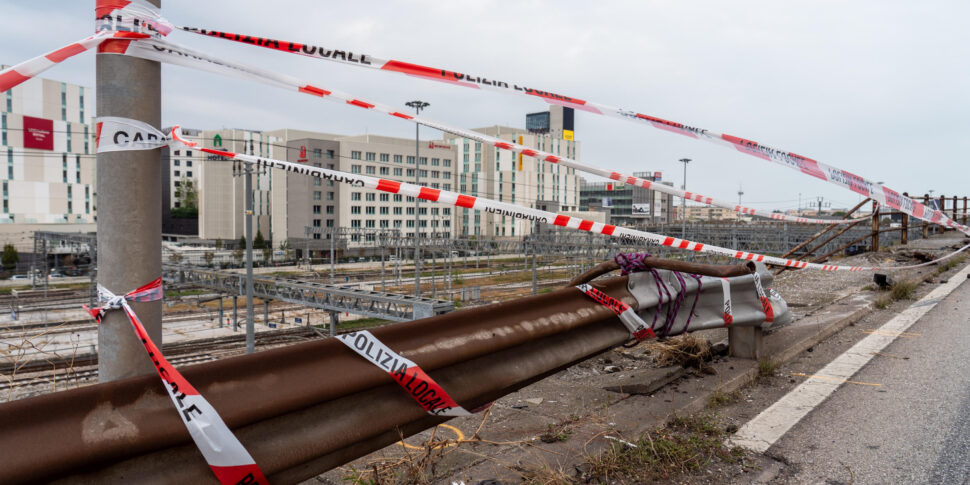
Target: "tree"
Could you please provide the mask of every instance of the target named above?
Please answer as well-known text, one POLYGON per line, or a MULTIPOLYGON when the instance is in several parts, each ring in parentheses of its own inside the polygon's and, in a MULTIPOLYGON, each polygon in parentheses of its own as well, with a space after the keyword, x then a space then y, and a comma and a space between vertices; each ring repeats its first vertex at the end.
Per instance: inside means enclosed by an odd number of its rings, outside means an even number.
POLYGON ((198 194, 196 189, 192 180, 188 178, 183 177, 175 183, 177 189, 174 194, 178 207, 172 208, 170 213, 173 218, 189 218, 193 219, 198 218, 198 194))
POLYGON ((237 249, 240 249, 244 251, 246 248, 246 240, 245 236, 241 236, 237 243, 237 249))
POLYGON ((279 245, 279 250, 282 251, 282 258, 284 261, 288 259, 289 255, 290 248, 290 244, 288 240, 283 240, 279 245))
POLYGON ((254 249, 262 249, 266 246, 266 242, 260 230, 257 230, 256 236, 254 237, 253 246, 254 249))
POLYGON ((179 264, 183 261, 184 257, 181 253, 173 251, 170 255, 169 258, 170 262, 174 264, 179 264))
POLYGON ((215 256, 213 252, 207 252, 209 251, 205 252, 203 258, 206 263, 208 266, 212 266, 213 261, 215 256))
POLYGON ((245 250, 243 245, 243 247, 237 247, 237 248, 233 250, 232 255, 235 260, 236 260, 237 264, 240 264, 245 254, 245 250))
POLYGON ((0 262, 5 270, 12 271, 19 262, 19 252, 9 243, 4 245, 2 253, 0 256, 0 262))
POLYGON ((268 263, 271 261, 273 250, 271 246, 267 245, 265 245, 262 249, 263 256, 264 258, 264 262, 268 263))
POLYGON ((223 248, 224 244, 222 239, 220 238, 215 241, 215 247, 217 250, 221 250, 223 248))

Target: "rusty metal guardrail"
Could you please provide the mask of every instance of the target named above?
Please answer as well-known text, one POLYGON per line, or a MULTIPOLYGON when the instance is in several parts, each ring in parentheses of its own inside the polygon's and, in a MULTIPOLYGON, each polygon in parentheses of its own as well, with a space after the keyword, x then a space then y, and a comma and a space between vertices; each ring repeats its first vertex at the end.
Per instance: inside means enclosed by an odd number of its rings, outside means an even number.
MULTIPOLYGON (((383 372, 334 339, 325 339, 187 367, 181 371, 220 413, 273 483, 296 483, 389 444, 414 433, 444 420, 427 414, 383 372)), ((141 483, 206 483, 214 480, 156 376, 142 376, 0 404, 0 456, 4 456, 0 476, 4 482, 53 481, 76 483, 107 483, 137 481, 141 483)), ((549 293, 375 329, 375 337, 422 367, 467 409, 479 406, 630 339, 629 334, 610 310, 571 287, 549 293)), ((633 306, 648 319, 657 301, 656 281, 646 272, 592 282, 593 286, 633 306)), ((753 275, 730 278, 735 325, 764 326, 765 316, 753 285, 753 275)), ((718 278, 702 278, 702 289, 689 330, 723 326, 722 293, 718 278)), ((773 293, 771 301, 777 323, 789 315, 783 300, 773 293)), ((685 304, 672 329, 682 332, 689 306, 685 304)), ((674 291, 679 288, 669 272, 660 273, 674 291)), ((758 272, 767 286, 772 278, 762 265, 758 272)), ((686 286, 686 298, 698 291, 696 282, 686 286)))

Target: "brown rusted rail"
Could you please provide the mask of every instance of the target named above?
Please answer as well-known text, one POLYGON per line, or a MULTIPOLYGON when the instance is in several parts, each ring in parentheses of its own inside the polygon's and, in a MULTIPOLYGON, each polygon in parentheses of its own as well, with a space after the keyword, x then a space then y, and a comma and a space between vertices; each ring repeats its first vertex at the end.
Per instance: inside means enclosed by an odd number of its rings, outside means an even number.
MULTIPOLYGON (((182 372, 218 411, 273 483, 296 483, 398 440, 401 432, 407 437, 444 419, 427 415, 385 372, 365 361, 336 339, 325 339, 183 368, 182 372)), ((0 456, 4 456, 0 474, 2 482, 118 483, 211 483, 214 479, 179 418, 157 376, 142 376, 0 404, 0 456)), ((611 311, 573 288, 564 288, 550 293, 374 329, 372 333, 384 343, 420 365, 467 409, 481 405, 630 339, 628 332, 611 311)), ((750 276, 734 278, 735 325, 761 325, 765 318, 750 276)), ((645 301, 657 304, 649 295, 652 285, 638 284, 635 298, 623 277, 594 282, 595 287, 633 306, 645 301)), ((704 292, 693 321, 711 328, 722 325, 721 292, 704 292)))
MULTIPOLYGON (((685 273, 726 278, 753 273, 755 269, 754 263, 749 261, 734 265, 721 265, 697 263, 652 257, 643 258, 644 264, 649 267, 657 269, 663 269, 685 273)), ((598 277, 621 268, 614 260, 608 260, 600 263, 571 280, 567 286, 574 286, 588 282, 598 277)))

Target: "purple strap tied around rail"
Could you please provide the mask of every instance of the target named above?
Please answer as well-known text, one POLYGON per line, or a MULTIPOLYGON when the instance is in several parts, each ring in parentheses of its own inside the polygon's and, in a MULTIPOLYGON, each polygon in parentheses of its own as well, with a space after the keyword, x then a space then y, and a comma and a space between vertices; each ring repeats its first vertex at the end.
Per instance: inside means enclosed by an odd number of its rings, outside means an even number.
MULTIPOLYGON (((647 265, 644 260, 651 255, 645 251, 641 253, 619 253, 613 258, 621 270, 621 274, 626 275, 637 272, 649 271, 654 278, 658 291, 659 301, 651 327, 660 338, 668 337, 681 307, 686 297, 686 282, 680 272, 672 271, 681 286, 681 291, 677 293, 675 297, 671 295, 670 290, 657 270, 647 265), (658 332, 655 328, 658 317, 664 306, 664 294, 666 294, 668 303, 662 329, 658 332)), ((692 306, 685 323, 684 330, 688 328, 698 302, 702 288, 701 275, 687 274, 698 282, 698 289, 692 306)))

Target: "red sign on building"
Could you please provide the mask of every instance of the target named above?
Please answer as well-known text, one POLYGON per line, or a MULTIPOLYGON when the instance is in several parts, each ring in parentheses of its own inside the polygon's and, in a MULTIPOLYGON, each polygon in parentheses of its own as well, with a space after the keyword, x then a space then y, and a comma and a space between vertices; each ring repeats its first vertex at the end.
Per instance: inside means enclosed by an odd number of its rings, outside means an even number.
POLYGON ((24 148, 47 150, 54 150, 53 121, 48 119, 30 117, 25 115, 23 118, 23 142, 24 148))

